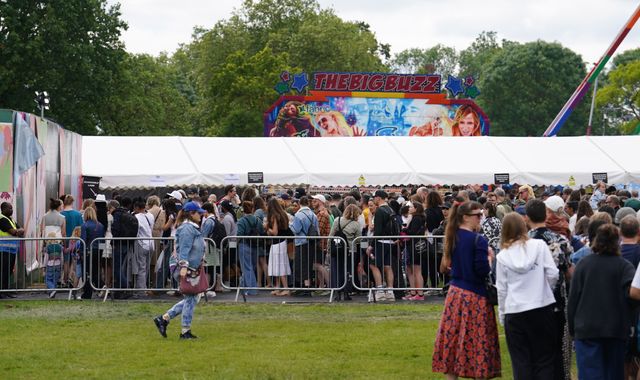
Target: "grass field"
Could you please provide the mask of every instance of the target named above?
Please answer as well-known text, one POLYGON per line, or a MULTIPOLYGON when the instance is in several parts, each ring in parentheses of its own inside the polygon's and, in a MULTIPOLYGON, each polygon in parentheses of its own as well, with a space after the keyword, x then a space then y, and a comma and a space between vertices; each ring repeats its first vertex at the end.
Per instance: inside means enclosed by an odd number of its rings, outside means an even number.
MULTIPOLYGON (((161 338, 150 318, 168 309, 170 303, 119 303, 19 301, 0 303, 0 378, 5 379, 90 379, 432 379, 437 379, 443 376, 431 373, 431 356, 442 305, 326 304, 321 305, 271 304, 235 304, 201 303, 196 309, 192 330, 200 339, 193 341, 178 341, 180 322, 177 318, 169 326, 167 339, 161 338)), ((503 378, 512 378, 504 336, 501 332, 503 378)))

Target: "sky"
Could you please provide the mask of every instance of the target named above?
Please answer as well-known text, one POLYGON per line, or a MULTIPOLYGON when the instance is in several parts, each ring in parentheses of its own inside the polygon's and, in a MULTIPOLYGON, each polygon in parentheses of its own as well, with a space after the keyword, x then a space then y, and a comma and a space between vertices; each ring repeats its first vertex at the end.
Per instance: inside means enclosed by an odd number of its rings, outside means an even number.
MULTIPOLYGON (((596 62, 607 49, 638 5, 638 0, 386 0, 317 0, 323 8, 333 8, 337 15, 347 21, 364 21, 370 25, 379 42, 391 44, 392 54, 411 48, 428 48, 440 43, 461 50, 469 46, 482 31, 496 31, 499 38, 522 42, 539 40, 556 41, 580 54, 585 62, 596 62)), ((233 10, 240 7, 243 0, 108 0, 109 4, 121 3, 122 19, 128 23, 129 29, 122 34, 128 52, 157 55, 161 52, 173 53, 180 44, 190 42, 194 26, 210 29, 217 21, 229 18, 233 10)), ((616 53, 640 47, 640 20, 619 47, 616 53)))

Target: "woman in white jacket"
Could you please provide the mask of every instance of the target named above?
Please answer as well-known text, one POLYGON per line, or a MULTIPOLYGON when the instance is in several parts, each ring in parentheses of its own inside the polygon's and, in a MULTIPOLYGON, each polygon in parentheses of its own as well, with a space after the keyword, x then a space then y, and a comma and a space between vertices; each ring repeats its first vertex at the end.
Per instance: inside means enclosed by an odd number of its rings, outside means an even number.
POLYGON ((524 219, 518 213, 508 213, 502 221, 501 244, 502 249, 498 255, 496 268, 499 311, 499 318, 505 329, 507 345, 511 357, 514 379, 553 379, 554 363, 553 357, 555 341, 561 337, 555 336, 553 306, 555 302, 552 290, 558 279, 559 273, 545 241, 527 238, 527 229, 524 219))

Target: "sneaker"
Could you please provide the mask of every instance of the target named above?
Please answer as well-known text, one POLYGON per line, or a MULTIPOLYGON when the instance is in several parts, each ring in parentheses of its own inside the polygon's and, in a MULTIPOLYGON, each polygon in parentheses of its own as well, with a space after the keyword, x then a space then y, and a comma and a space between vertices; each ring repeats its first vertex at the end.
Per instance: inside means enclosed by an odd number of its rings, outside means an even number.
POLYGON ((206 294, 207 298, 213 298, 217 296, 215 295, 217 295, 215 291, 207 291, 206 294))
MULTIPOLYGON (((153 319, 153 320, 160 334, 165 338, 167 338, 166 330, 169 323, 170 322, 161 317, 163 316, 158 316, 153 319)), ((181 337, 182 339, 182 334, 181 337)))
POLYGON ((412 299, 410 300, 415 301, 424 301, 424 295, 416 295, 410 298, 412 299))
POLYGON ((197 336, 193 335, 191 332, 191 330, 188 330, 188 331, 182 334, 180 334, 180 339, 197 339, 197 336))
POLYGON ((386 291, 385 294, 385 299, 388 301, 394 302, 396 301, 395 296, 393 292, 394 291, 386 291))
POLYGON ((54 290, 50 292, 48 298, 51 299, 55 298, 57 292, 54 290))
POLYGON ((380 290, 375 292, 375 299, 378 303, 379 302, 387 300, 386 297, 386 295, 384 291, 380 291, 380 290))

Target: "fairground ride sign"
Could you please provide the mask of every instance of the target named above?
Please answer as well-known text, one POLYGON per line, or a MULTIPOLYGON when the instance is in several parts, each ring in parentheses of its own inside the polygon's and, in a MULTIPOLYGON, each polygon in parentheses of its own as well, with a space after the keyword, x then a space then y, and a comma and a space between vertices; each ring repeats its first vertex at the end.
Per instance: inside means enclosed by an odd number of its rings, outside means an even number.
POLYGON ((275 89, 281 96, 264 114, 264 135, 269 137, 394 136, 472 136, 489 135, 489 119, 473 100, 479 93, 473 77, 459 78, 449 76, 444 87, 440 74, 415 74, 409 75, 382 73, 339 73, 321 72, 312 74, 310 83, 308 74, 302 73, 291 76, 285 71, 275 89), (299 95, 287 95, 294 89, 299 95), (450 97, 443 91, 443 86, 448 92, 450 97))

